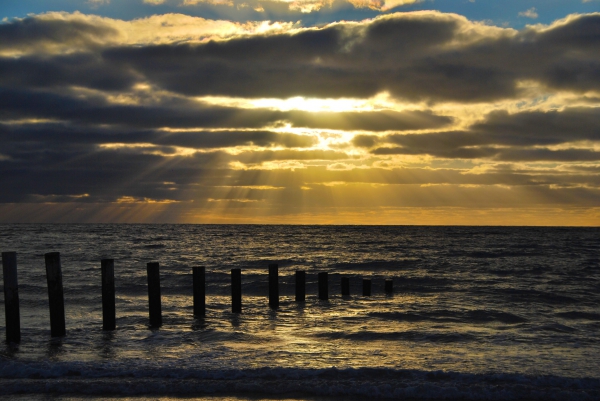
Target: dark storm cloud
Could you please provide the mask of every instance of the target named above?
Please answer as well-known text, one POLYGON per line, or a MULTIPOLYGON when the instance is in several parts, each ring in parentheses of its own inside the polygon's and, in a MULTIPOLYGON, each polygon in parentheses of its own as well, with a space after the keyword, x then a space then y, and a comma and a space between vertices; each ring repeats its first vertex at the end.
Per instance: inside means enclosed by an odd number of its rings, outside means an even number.
POLYGON ((0 58, 0 86, 7 88, 56 88, 76 86, 109 91, 126 90, 138 80, 136 74, 104 60, 96 54, 88 53, 78 53, 74 54, 54 56, 26 56, 18 58, 0 58))
POLYGON ((600 61, 597 56, 600 52, 600 14, 579 16, 566 24, 545 32, 540 36, 539 43, 542 48, 553 49, 555 53, 560 53, 562 57, 556 57, 543 75, 544 80, 551 86, 563 89, 577 89, 584 92, 590 90, 590 83, 595 88, 599 88, 600 78, 600 61))
POLYGON ((279 133, 268 131, 219 131, 217 132, 180 132, 157 135, 154 143, 168 145, 200 149, 242 146, 253 146, 268 147, 277 145, 291 148, 296 147, 301 148, 313 146, 316 142, 316 137, 285 133, 279 133))
POLYGON ((104 58, 131 68, 146 76, 148 80, 170 90, 188 95, 221 95, 251 97, 280 97, 303 96, 332 97, 368 97, 385 90, 396 92, 406 90, 412 78, 409 72, 416 60, 427 55, 435 48, 451 40, 458 23, 451 18, 437 18, 426 16, 422 18, 397 18, 381 19, 369 24, 338 24, 322 29, 311 29, 292 34, 256 36, 200 45, 166 45, 135 48, 127 47, 106 50, 103 54, 104 58))
POLYGON ((369 97, 386 90, 396 97, 418 100, 453 100, 467 102, 485 101, 520 96, 519 82, 533 80, 552 88, 582 92, 600 88, 600 14, 575 16, 546 28, 530 27, 517 32, 478 25, 456 15, 425 12, 390 15, 361 23, 343 22, 320 28, 303 29, 290 33, 256 35, 198 44, 182 44, 144 45, 113 47, 107 43, 100 51, 101 38, 114 34, 107 26, 91 20, 57 21, 36 17, 0 24, 1 51, 32 47, 42 48, 50 43, 68 43, 72 40, 92 54, 81 54, 34 56, 0 60, 3 82, 27 86, 75 85, 112 90, 130 86, 136 82, 145 82, 185 95, 221 95, 243 97, 369 97), (71 27, 73 39, 64 38, 71 27))
POLYGON ((115 29, 96 21, 80 18, 67 20, 57 17, 53 18, 48 16, 30 16, 25 18, 12 20, 8 23, 0 23, 0 50, 22 52, 56 50, 54 49, 94 48, 103 45, 107 38, 117 37, 119 32, 115 29))
MULTIPOLYGON (((43 158, 30 158, 26 160, 12 160, 0 162, 0 172, 2 176, 2 183, 11 191, 3 191, 0 195, 0 202, 20 202, 27 201, 34 195, 50 195, 67 196, 85 194, 91 194, 90 200, 105 201, 123 195, 125 185, 127 192, 138 191, 146 187, 146 180, 140 178, 147 169, 162 162, 162 157, 150 155, 121 155, 117 152, 100 152, 83 155, 77 155, 67 150, 51 149, 46 152, 43 158)), ((174 170, 173 175, 178 174, 174 170)))
MULTIPOLYGON (((433 78, 431 85, 441 85, 440 90, 444 90, 449 85, 442 80, 464 82, 467 92, 474 90, 478 93, 486 93, 496 96, 506 96, 512 92, 517 93, 515 83, 519 80, 531 79, 553 88, 585 92, 600 87, 600 76, 597 68, 600 64, 600 14, 572 16, 563 22, 544 29, 533 27, 524 29, 511 37, 503 36, 496 39, 488 38, 453 52, 442 52, 430 59, 419 61, 421 67, 432 71, 427 76, 433 78), (471 80, 461 75, 468 75, 476 79, 471 80), (481 79, 478 86, 476 78, 481 79), (475 89, 469 84, 475 83, 475 89), (504 95, 501 87, 505 86, 504 95)), ((472 96, 466 93, 465 100, 472 96)))
POLYGON ((512 145, 549 145, 567 142, 585 140, 596 141, 600 140, 600 108, 566 108, 566 110, 542 112, 536 111, 511 114, 503 111, 491 113, 483 122, 473 125, 470 129, 484 134, 497 144, 512 145))
POLYGON ((578 91, 600 88, 598 45, 600 41, 600 15, 589 15, 572 18, 566 23, 544 30, 530 28, 511 35, 508 30, 501 34, 497 30, 470 36, 462 31, 470 22, 448 15, 426 13, 418 15, 398 15, 361 24, 343 23, 316 30, 307 30, 296 33, 242 38, 199 45, 166 45, 135 48, 129 47, 106 50, 103 55, 107 59, 134 69, 162 87, 188 95, 202 95, 213 94, 250 97, 318 96, 323 97, 367 97, 386 90, 399 97, 414 99, 481 101, 517 96, 519 80, 535 80, 552 87, 578 91))
POLYGON ((600 108, 568 108, 561 111, 551 111, 545 112, 535 111, 510 114, 504 111, 491 113, 481 122, 471 126, 469 131, 438 132, 421 134, 392 134, 381 137, 373 135, 358 135, 352 140, 355 146, 373 148, 371 152, 377 155, 390 155, 399 154, 412 155, 425 154, 446 158, 490 158, 507 161, 587 161, 600 160, 600 153, 589 149, 569 149, 553 150, 541 147, 564 144, 580 141, 600 141, 600 108), (390 147, 382 144, 400 145, 390 147))
POLYGON ((22 160, 31 160, 47 157, 50 151, 68 152, 74 155, 97 151, 99 145, 112 144, 148 144, 146 148, 140 148, 146 152, 153 146, 157 147, 152 150, 159 150, 165 153, 175 153, 175 147, 183 147, 195 149, 209 149, 242 146, 256 146, 267 147, 280 146, 290 148, 305 148, 315 145, 316 137, 295 134, 266 131, 213 131, 173 132, 151 131, 124 131, 116 129, 88 128, 81 128, 66 126, 58 124, 6 125, 0 124, 0 141, 3 145, 1 152, 5 157, 22 160))
POLYGON ((40 92, 5 89, 0 89, 0 119, 41 118, 62 120, 80 124, 104 124, 119 125, 138 128, 149 128, 168 127, 179 128, 202 127, 260 128, 268 122, 277 121, 279 116, 276 112, 265 110, 249 110, 224 107, 203 107, 188 101, 175 99, 168 105, 152 105, 144 106, 111 104, 99 97, 83 99, 66 95, 47 92, 40 92))

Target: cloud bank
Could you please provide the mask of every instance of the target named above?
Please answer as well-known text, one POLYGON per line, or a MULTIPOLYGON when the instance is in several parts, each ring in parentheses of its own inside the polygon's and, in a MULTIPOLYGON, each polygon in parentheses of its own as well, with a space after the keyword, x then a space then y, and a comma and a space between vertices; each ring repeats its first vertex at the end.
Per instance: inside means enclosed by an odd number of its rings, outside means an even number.
MULTIPOLYGON (((76 13, 51 13, 0 22, 0 183, 11 190, 0 193, 0 208, 4 221, 28 219, 94 221, 255 221, 285 218, 309 223, 325 221, 356 222, 357 216, 376 211, 384 222, 412 223, 406 209, 500 211, 562 210, 592 224, 600 223, 600 14, 571 15, 548 25, 532 25, 520 30, 491 26, 454 14, 424 11, 390 14, 358 22, 340 22, 314 27, 264 21, 239 23, 170 14, 129 21, 76 13), (64 206, 74 204, 86 212, 65 213, 64 206)), ((456 223, 472 223, 466 212, 455 214, 456 223)), ((387 7, 383 2, 364 7, 387 7)))

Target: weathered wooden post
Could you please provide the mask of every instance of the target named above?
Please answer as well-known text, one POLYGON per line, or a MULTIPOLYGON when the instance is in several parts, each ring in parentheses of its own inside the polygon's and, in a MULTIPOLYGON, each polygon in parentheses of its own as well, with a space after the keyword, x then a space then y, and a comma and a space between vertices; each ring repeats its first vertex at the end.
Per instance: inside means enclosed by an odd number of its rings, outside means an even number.
POLYGON ((388 294, 392 294, 393 292, 393 280, 391 279, 386 279, 385 282, 385 293, 388 294))
POLYGON ((17 267, 16 252, 2 252, 2 258, 4 285, 5 313, 6 327, 6 343, 19 343, 21 339, 20 324, 19 298, 18 293, 17 267))
POLYGON ((350 289, 349 278, 347 277, 342 277, 341 280, 341 292, 342 296, 349 296, 350 294, 350 289))
POLYGON ((110 331, 115 330, 116 326, 115 290, 114 273, 114 259, 101 259, 102 300, 103 322, 103 330, 110 331))
POLYGON ((231 278, 232 300, 232 313, 242 313, 242 296, 241 273, 241 269, 237 268, 231 270, 231 278))
POLYGON ((269 307, 272 309, 278 309, 279 305, 279 298, 278 275, 278 264, 269 264, 269 307))
POLYGON ((65 322, 64 299, 64 293, 63 289, 61 265, 59 252, 45 253, 45 260, 50 312, 51 336, 54 337, 64 336, 66 333, 65 322))
POLYGON ((305 292, 306 294, 305 288, 306 276, 305 271, 296 271, 295 274, 295 301, 298 302, 305 302, 305 292))
POLYGON ((371 296, 371 280, 369 279, 363 279, 363 296, 371 296))
POLYGON ((195 317, 205 317, 205 266, 200 267, 193 267, 193 312, 195 317))
POLYGON ((155 328, 162 326, 161 297, 159 262, 149 262, 147 266, 148 294, 149 300, 149 313, 150 327, 155 328))
POLYGON ((318 287, 319 299, 322 300, 328 300, 328 273, 326 272, 320 272, 322 273, 318 273, 318 287))

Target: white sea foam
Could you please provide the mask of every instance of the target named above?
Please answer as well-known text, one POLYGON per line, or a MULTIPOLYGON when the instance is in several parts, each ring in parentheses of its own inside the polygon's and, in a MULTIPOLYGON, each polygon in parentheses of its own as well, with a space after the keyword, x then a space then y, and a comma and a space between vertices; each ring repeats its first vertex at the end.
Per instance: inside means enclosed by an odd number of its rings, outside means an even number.
POLYGON ((520 399, 535 400, 594 400, 600 398, 600 379, 570 378, 550 376, 531 376, 512 374, 468 374, 455 372, 354 368, 299 369, 267 368, 242 370, 222 369, 208 371, 177 367, 178 363, 149 363, 142 361, 95 363, 64 363, 36 362, 29 363, 4 361, 0 370, 3 385, 0 389, 0 395, 27 393, 47 393, 101 395, 141 395, 145 394, 170 395, 229 394, 233 393, 283 395, 290 394, 309 396, 353 396, 388 399, 394 398, 433 399, 504 400, 520 399))

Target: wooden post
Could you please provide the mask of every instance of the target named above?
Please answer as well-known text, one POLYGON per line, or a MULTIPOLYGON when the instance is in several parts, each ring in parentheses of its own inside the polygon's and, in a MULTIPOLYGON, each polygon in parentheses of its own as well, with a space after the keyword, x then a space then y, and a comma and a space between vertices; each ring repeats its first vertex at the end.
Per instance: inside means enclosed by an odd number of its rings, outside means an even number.
POLYGON ((115 290, 114 273, 114 259, 101 259, 102 300, 103 320, 103 330, 110 331, 115 330, 116 326, 115 290))
POLYGON ((347 277, 342 277, 341 280, 341 292, 342 296, 348 296, 350 295, 350 291, 349 278, 347 277))
POLYGON ((64 302, 64 293, 63 288, 60 256, 59 252, 45 253, 45 260, 50 312, 51 336, 53 337, 66 336, 64 302))
POLYGON ((16 252, 2 252, 2 258, 4 285, 5 313, 6 329, 6 343, 19 343, 21 339, 20 326, 20 320, 19 301, 18 290, 17 269, 16 252))
POLYGON ((242 296, 241 273, 241 269, 237 268, 231 270, 231 278, 232 300, 232 313, 241 313, 242 309, 242 296))
POLYGON ((205 316, 205 266, 199 267, 193 267, 193 303, 194 317, 198 318, 205 316))
POLYGON ((279 305, 279 298, 278 275, 278 264, 269 264, 269 307, 272 309, 278 309, 279 305))
POLYGON ((295 274, 295 301, 298 302, 305 302, 305 292, 306 294, 305 288, 306 276, 305 271, 296 271, 295 274))
POLYGON ((385 282, 385 293, 388 294, 392 294, 393 292, 393 280, 391 279, 386 279, 385 282))
POLYGON ((147 264, 148 295, 149 299, 149 313, 150 327, 155 328, 162 326, 161 297, 159 262, 151 262, 147 264))
POLYGON ((371 280, 369 279, 363 279, 363 296, 371 296, 371 280))
POLYGON ((318 287, 319 299, 322 300, 327 300, 328 298, 328 273, 326 272, 320 272, 322 273, 318 273, 318 287))

